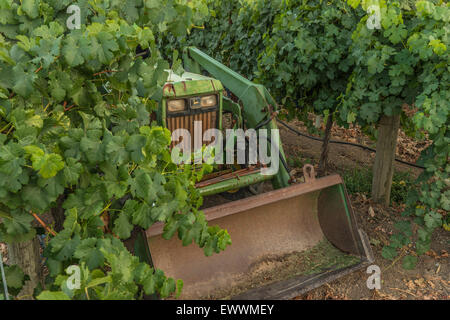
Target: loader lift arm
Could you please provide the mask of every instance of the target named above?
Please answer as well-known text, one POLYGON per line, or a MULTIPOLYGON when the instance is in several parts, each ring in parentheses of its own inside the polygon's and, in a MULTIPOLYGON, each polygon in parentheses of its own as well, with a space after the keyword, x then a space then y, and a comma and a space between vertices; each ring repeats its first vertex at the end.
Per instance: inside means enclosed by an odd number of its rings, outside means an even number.
MULTIPOLYGON (((220 80, 224 86, 240 99, 243 106, 242 111, 242 115, 244 123, 247 128, 260 129, 268 129, 268 136, 270 136, 271 129, 278 129, 276 122, 274 118, 278 111, 277 104, 268 91, 263 85, 255 84, 224 65, 201 51, 194 47, 188 47, 184 49, 183 58, 185 67, 189 72, 200 73, 202 68, 208 72, 216 79, 220 80)), ((286 160, 280 138, 278 142, 279 155, 281 164, 278 172, 273 179, 273 184, 275 188, 281 188, 289 185, 290 176, 286 164, 286 160)), ((270 151, 270 142, 268 147, 270 151)))

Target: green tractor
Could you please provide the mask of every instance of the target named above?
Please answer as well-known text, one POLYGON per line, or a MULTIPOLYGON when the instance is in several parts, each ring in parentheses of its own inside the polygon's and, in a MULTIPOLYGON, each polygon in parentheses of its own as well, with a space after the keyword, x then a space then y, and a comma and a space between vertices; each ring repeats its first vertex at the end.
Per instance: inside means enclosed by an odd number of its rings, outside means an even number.
MULTIPOLYGON (((164 270, 167 276, 182 279, 184 283, 182 298, 195 299, 216 298, 263 299, 285 299, 297 296, 322 284, 364 267, 373 261, 371 250, 365 233, 358 228, 341 176, 332 175, 316 179, 313 166, 304 166, 305 183, 290 184, 290 177, 280 139, 277 135, 271 142, 277 144, 276 153, 267 142, 268 153, 278 158, 279 163, 278 170, 270 174, 263 174, 264 166, 260 164, 237 167, 233 165, 220 165, 218 170, 201 181, 196 186, 204 197, 271 181, 274 190, 203 210, 209 223, 228 230, 233 243, 225 251, 210 257, 205 257, 202 250, 193 244, 186 247, 175 237, 165 241, 161 236, 164 226, 159 222, 143 232, 129 245, 131 250, 157 268, 164 270)), ((189 71, 179 77, 171 73, 163 89, 163 94, 158 112, 152 117, 172 132, 180 128, 192 133, 196 130, 202 134, 210 129, 224 130, 225 114, 231 114, 230 129, 265 129, 269 132, 277 128, 276 117, 279 110, 276 103, 264 86, 255 84, 193 47, 189 47, 183 52, 184 68, 189 71), (229 91, 236 97, 235 102, 227 96, 229 91), (202 71, 207 72, 211 77, 203 76, 202 71), (196 122, 201 123, 196 129, 196 122)))

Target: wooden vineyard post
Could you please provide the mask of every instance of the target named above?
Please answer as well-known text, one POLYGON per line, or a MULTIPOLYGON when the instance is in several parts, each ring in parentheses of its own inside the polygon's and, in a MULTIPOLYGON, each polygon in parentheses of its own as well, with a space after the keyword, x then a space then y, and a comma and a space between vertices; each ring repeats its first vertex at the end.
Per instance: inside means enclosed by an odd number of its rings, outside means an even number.
POLYGON ((331 132, 333 124, 333 119, 334 113, 330 112, 330 113, 327 120, 324 139, 322 145, 320 160, 319 162, 318 175, 320 177, 325 175, 328 169, 328 159, 329 147, 329 143, 331 136, 331 132))
POLYGON ((375 202, 382 203, 386 205, 390 205, 390 197, 394 167, 395 155, 398 133, 400 122, 400 116, 396 115, 390 117, 383 115, 379 123, 378 134, 378 138, 376 148, 376 156, 373 169, 372 192, 372 198, 375 202))
POLYGON ((18 296, 22 300, 32 300, 34 288, 42 281, 42 275, 40 261, 40 247, 38 237, 34 237, 32 240, 18 243, 13 243, 8 245, 8 265, 18 265, 24 273, 30 277, 30 280, 25 282, 25 284, 18 296))

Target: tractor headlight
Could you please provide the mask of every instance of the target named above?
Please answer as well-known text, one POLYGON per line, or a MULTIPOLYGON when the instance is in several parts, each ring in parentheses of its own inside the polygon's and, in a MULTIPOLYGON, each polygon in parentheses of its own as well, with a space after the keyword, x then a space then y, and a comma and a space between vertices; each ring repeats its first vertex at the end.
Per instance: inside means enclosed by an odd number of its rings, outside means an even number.
POLYGON ((201 98, 201 106, 204 107, 212 107, 217 105, 217 99, 216 95, 209 95, 211 96, 206 96, 201 98))
POLYGON ((211 95, 207 96, 201 97, 196 97, 190 98, 190 105, 191 109, 197 109, 201 108, 212 107, 217 105, 217 99, 216 95, 211 95))
POLYGON ((186 103, 184 99, 180 99, 178 100, 169 100, 167 105, 168 107, 168 111, 171 112, 177 112, 184 111, 186 108, 186 103))

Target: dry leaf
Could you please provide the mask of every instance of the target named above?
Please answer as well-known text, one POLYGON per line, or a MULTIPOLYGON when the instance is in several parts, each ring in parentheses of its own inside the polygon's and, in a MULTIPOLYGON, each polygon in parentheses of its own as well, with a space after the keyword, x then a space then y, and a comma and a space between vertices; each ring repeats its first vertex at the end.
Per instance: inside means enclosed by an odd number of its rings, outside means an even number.
POLYGON ((375 213, 372 207, 370 206, 368 210, 369 214, 372 218, 375 217, 375 213))
POLYGON ((414 283, 421 288, 425 288, 426 287, 424 278, 419 278, 421 279, 414 280, 414 283))
POLYGON ((434 250, 431 249, 425 253, 426 255, 436 258, 438 256, 434 250))
POLYGON ((406 284, 409 289, 411 290, 415 290, 416 288, 416 287, 412 280, 409 280, 406 284))

